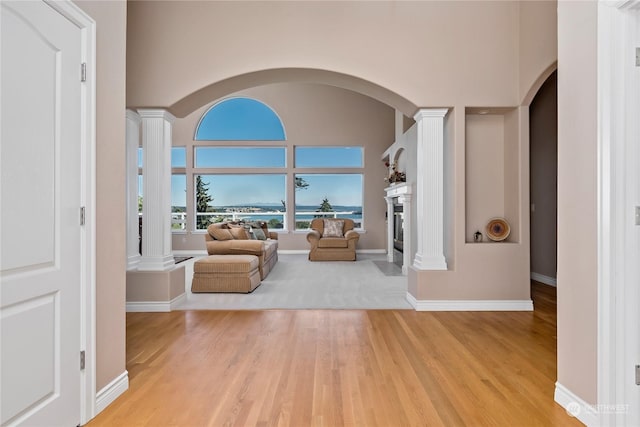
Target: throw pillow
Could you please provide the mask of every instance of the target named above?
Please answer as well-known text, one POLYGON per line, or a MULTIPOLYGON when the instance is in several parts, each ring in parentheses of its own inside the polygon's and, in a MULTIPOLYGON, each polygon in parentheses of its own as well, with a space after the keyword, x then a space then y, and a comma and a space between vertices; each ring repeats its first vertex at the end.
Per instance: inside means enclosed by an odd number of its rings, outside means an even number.
POLYGON ((229 229, 226 229, 214 227, 209 227, 209 233, 214 239, 222 241, 228 240, 232 240, 234 238, 229 229))
POLYGON ((338 220, 324 219, 324 228, 323 237, 344 237, 343 233, 344 221, 342 220, 338 220))
POLYGON ((229 230, 234 239, 241 240, 247 240, 248 238, 247 234, 245 230, 242 226, 230 226, 229 230))
POLYGON ((261 228, 253 228, 252 230, 254 235, 256 239, 261 240, 266 240, 267 238, 264 232, 261 228))

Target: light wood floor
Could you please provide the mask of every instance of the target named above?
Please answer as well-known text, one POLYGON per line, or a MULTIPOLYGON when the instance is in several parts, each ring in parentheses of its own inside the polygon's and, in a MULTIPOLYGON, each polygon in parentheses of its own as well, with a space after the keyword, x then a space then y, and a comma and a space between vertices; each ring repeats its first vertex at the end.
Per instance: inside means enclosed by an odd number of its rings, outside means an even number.
POLYGON ((552 401, 556 376, 556 335, 555 288, 533 283, 535 312, 479 312, 473 313, 351 310, 195 311, 164 313, 127 313, 127 365, 131 388, 90 423, 90 427, 119 425, 126 426, 398 426, 409 425, 448 426, 563 426, 582 425, 552 401))

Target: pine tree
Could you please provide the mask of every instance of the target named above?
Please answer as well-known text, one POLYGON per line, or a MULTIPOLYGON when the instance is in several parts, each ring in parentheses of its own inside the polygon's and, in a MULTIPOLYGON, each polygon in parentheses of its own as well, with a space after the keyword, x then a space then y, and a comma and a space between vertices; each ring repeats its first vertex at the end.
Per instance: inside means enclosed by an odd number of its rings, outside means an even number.
MULTIPOLYGON (((317 212, 334 212, 334 210, 328 199, 328 198, 325 197, 322 202, 320 206, 316 211, 317 212)), ((327 216, 321 215, 317 215, 316 218, 324 218, 327 216)))
MULTIPOLYGON (((204 182, 199 174, 196 178, 196 213, 202 213, 207 212, 209 207, 209 203, 214 200, 212 196, 210 196, 208 192, 209 190, 208 188, 209 184, 204 182)), ((203 216, 198 216, 197 214, 196 221, 197 224, 196 229, 206 229, 211 222, 210 218, 203 216)))

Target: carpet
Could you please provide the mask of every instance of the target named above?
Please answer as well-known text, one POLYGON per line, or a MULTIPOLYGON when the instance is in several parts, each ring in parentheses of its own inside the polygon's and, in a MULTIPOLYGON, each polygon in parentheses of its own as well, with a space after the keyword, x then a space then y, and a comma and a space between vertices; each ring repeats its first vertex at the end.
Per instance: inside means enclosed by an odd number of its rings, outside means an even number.
POLYGON ((384 261, 384 255, 359 254, 357 262, 310 262, 305 255, 280 255, 278 263, 259 287, 249 294, 191 294, 190 289, 195 259, 186 262, 186 299, 175 308, 179 310, 202 309, 227 310, 276 309, 412 309, 406 299, 407 281, 405 276, 387 276, 373 261, 384 261))

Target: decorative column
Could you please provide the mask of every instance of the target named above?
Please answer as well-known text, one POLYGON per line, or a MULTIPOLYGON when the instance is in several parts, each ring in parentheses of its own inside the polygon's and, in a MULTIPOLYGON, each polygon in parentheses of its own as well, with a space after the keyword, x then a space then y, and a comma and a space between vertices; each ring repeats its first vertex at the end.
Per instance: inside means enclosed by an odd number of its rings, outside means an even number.
POLYGON ((407 185, 407 191, 399 197, 399 201, 403 206, 403 260, 402 271, 403 275, 408 275, 408 268, 411 263, 412 241, 411 237, 412 233, 411 230, 412 218, 411 213, 412 209, 411 202, 412 199, 411 188, 407 185))
POLYGON ((385 198, 387 205, 387 261, 391 263, 394 262, 394 226, 395 216, 394 210, 393 197, 385 196, 385 198))
POLYGON ((172 123, 176 118, 164 109, 140 109, 138 112, 142 120, 143 166, 143 205, 142 256, 138 270, 159 271, 172 269, 175 265, 172 252, 171 233, 171 165, 172 123))
POLYGON ((138 265, 141 257, 139 251, 139 225, 138 202, 138 150, 140 143, 140 130, 141 120, 139 115, 135 112, 131 110, 126 110, 126 181, 127 185, 126 214, 127 227, 126 228, 127 270, 135 269, 138 265))
POLYGON ((416 183, 417 203, 417 250, 413 266, 419 270, 446 270, 447 266, 444 254, 444 229, 443 224, 444 198, 444 119, 449 109, 421 109, 414 117, 417 127, 417 179, 416 183))

